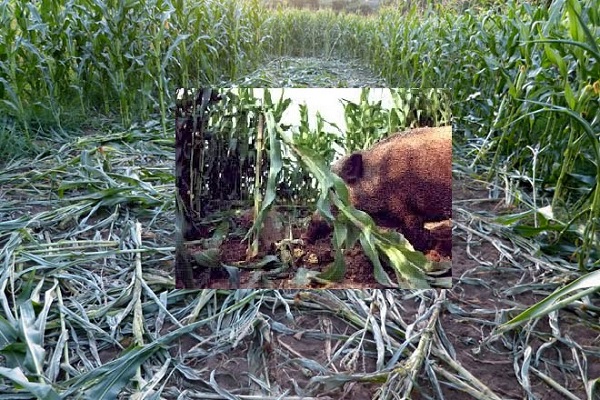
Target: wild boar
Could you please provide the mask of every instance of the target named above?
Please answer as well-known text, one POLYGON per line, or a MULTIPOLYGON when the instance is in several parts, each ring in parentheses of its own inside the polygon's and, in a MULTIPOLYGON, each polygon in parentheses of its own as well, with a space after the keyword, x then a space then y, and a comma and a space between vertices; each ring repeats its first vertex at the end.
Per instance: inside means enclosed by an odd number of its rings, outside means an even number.
MULTIPOLYGON (((423 251, 430 248, 430 232, 425 228, 424 223, 450 219, 452 214, 452 130, 449 126, 437 128, 420 128, 393 135, 377 143, 369 149, 349 154, 332 165, 332 171, 341 177, 347 185, 351 202, 354 207, 368 213, 379 226, 398 228, 416 250, 423 251)), ((307 236, 322 232, 322 220, 310 225, 307 236)))

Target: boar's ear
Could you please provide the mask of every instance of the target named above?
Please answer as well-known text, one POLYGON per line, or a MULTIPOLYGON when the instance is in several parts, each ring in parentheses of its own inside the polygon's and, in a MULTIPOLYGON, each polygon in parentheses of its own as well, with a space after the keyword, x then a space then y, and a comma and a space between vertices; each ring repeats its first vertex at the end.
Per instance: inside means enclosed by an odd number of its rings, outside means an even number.
POLYGON ((363 162, 361 153, 352 153, 349 157, 344 163, 341 169, 340 177, 347 183, 351 184, 356 182, 362 177, 363 173, 363 162))

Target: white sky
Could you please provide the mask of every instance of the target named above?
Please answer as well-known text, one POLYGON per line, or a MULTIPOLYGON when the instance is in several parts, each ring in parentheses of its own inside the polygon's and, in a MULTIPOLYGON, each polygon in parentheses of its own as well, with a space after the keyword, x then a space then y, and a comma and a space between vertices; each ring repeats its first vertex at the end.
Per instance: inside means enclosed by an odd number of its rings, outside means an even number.
MULTIPOLYGON (((344 133, 346 128, 341 98, 359 104, 362 88, 270 88, 271 97, 274 102, 279 100, 282 90, 284 91, 284 96, 291 99, 292 103, 285 112, 282 117, 282 123, 292 125, 299 125, 300 119, 299 104, 306 104, 308 108, 309 118, 309 125, 315 129, 317 110, 326 121, 337 124, 344 133)), ((373 103, 381 100, 383 108, 390 109, 393 105, 390 92, 388 88, 371 88, 369 95, 369 102, 373 103)), ((254 89, 254 95, 258 98, 263 98, 263 89, 254 89)), ((334 132, 336 130, 325 125, 325 130, 334 132)))

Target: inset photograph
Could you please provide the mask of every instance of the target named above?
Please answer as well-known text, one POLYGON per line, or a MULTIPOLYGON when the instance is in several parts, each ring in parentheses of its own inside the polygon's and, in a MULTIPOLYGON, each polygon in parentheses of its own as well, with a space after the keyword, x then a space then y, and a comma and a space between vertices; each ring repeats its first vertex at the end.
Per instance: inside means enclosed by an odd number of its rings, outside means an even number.
POLYGON ((183 88, 177 91, 176 128, 176 181, 177 229, 175 279, 178 288, 261 288, 284 289, 387 288, 450 288, 452 284, 452 130, 449 95, 442 89, 371 89, 183 88))

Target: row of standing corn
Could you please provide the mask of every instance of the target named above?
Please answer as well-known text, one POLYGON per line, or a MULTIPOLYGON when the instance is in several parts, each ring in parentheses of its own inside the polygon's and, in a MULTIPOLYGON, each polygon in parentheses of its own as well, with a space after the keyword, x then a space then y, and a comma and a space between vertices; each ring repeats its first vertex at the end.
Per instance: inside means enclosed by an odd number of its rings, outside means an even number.
MULTIPOLYGON (((165 131, 169 129, 174 88, 230 84, 274 55, 295 55, 360 59, 387 80, 390 86, 420 88, 443 87, 449 90, 461 148, 474 151, 469 158, 474 166, 488 165, 490 177, 502 173, 511 186, 526 185, 536 193, 547 192, 552 198, 552 207, 562 224, 556 236, 569 238, 575 247, 560 250, 582 254, 581 261, 594 254, 592 245, 600 216, 600 166, 600 147, 598 140, 600 113, 600 9, 598 0, 559 0, 535 6, 514 0, 488 11, 458 11, 433 5, 426 10, 413 8, 406 13, 391 8, 369 17, 325 11, 263 9, 259 0, 194 1, 174 0, 120 1, 113 0, 45 1, 4 0, 0 2, 0 116, 0 143, 5 146, 16 141, 32 141, 40 126, 65 127, 99 114, 117 116, 126 125, 159 113, 165 131), (523 180, 515 170, 532 178, 523 180)), ((545 205, 534 198, 531 209, 545 205)))

